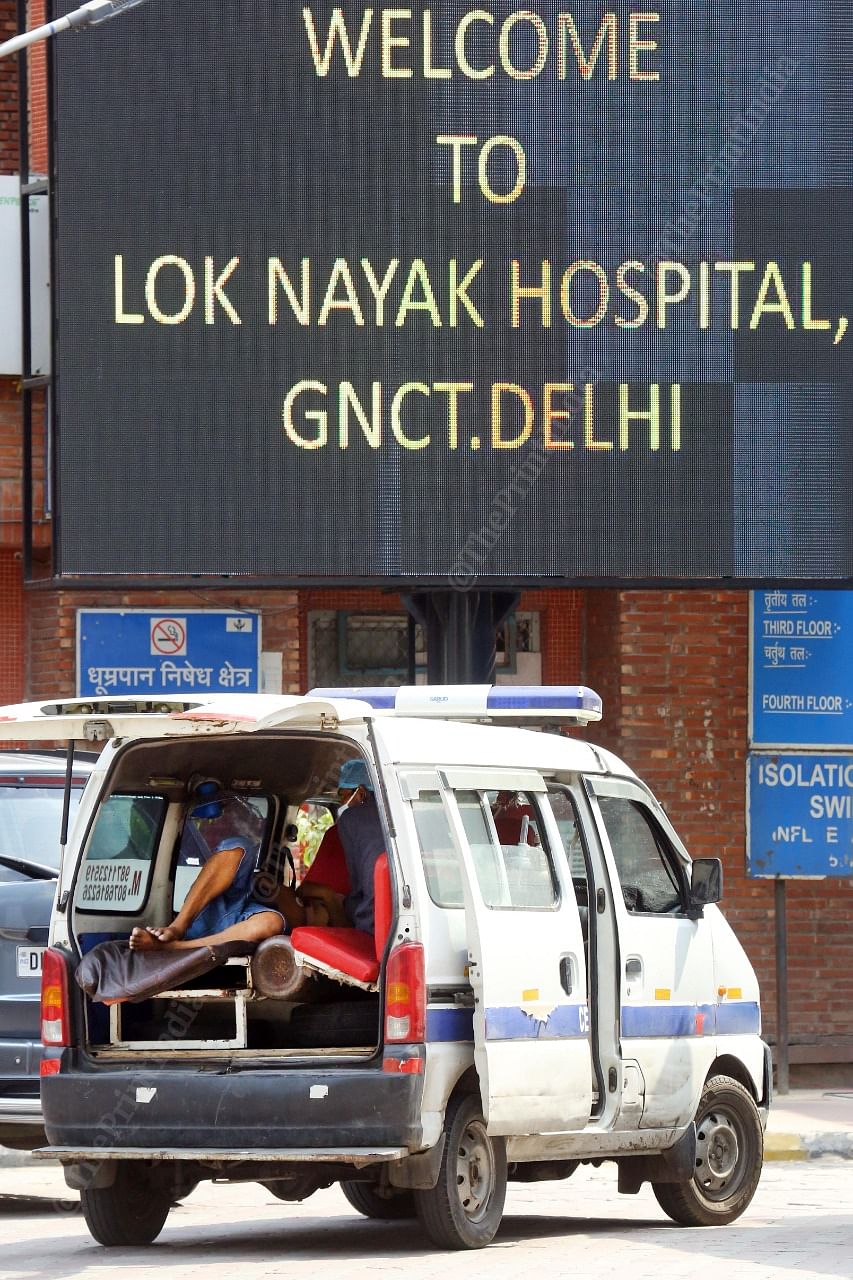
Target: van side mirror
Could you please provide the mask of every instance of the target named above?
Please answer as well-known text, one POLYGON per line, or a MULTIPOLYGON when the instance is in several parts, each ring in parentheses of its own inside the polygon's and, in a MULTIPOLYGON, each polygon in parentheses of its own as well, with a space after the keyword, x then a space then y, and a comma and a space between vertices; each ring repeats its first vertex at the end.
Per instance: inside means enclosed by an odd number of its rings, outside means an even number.
POLYGON ((695 919, 701 918, 704 906, 721 901, 723 892, 722 875, 722 865, 720 859, 714 858, 695 859, 692 864, 688 911, 688 917, 695 919))

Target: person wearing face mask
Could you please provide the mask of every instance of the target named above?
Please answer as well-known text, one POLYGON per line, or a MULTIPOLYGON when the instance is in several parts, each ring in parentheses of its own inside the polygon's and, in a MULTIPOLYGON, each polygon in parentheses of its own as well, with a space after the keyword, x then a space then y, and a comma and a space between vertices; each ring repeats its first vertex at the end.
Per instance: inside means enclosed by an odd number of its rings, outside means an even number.
POLYGON ((327 843, 330 847, 328 861, 333 861, 343 853, 349 885, 349 892, 343 893, 313 877, 303 880, 297 891, 287 888, 280 889, 275 906, 285 917, 290 930, 301 925, 315 926, 350 927, 372 933, 374 926, 374 898, 373 879, 375 862, 386 846, 371 779, 365 761, 351 758, 341 766, 338 782, 338 797, 343 802, 338 810, 335 825, 326 835, 315 860, 318 871, 327 843))
POLYGON ((195 803, 187 816, 184 835, 193 847, 202 851, 204 862, 179 911, 168 925, 134 927, 129 938, 130 950, 183 950, 238 941, 253 945, 284 931, 285 923, 282 912, 273 905, 256 899, 254 891, 254 872, 266 822, 246 798, 223 791, 216 779, 199 778, 190 787, 195 803))

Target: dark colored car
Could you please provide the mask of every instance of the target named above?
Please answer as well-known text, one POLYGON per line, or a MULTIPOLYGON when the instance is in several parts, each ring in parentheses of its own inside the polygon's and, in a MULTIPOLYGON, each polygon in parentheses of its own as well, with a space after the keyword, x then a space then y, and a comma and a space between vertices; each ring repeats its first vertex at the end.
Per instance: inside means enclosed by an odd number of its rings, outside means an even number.
MULTIPOLYGON (((65 780, 65 753, 9 750, 0 753, 0 1145, 26 1150, 44 1142, 39 1095, 41 961, 47 938, 59 864, 61 823, 65 780)), ((89 760, 77 756, 74 765, 70 820, 92 766, 89 760)))

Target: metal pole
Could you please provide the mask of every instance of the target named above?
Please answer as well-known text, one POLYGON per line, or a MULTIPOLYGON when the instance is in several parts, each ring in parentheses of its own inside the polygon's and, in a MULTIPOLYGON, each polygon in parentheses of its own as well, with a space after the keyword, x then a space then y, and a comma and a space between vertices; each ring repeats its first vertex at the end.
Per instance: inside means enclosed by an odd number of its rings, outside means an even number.
POLYGON ((789 1093, 789 1037, 788 1014, 788 952, 786 898, 786 880, 778 876, 775 880, 775 930, 776 952, 776 990, 777 1024, 776 1034, 777 1050, 777 1092, 781 1095, 789 1093))
POLYGON ((0 44, 0 58, 10 56, 23 50, 34 44, 42 42, 60 33, 71 29, 84 30, 94 27, 126 10, 145 2, 145 0, 88 0, 84 5, 70 13, 29 31, 25 31, 0 44))
POLYGON ((425 628, 428 653, 428 684, 458 683, 491 684, 495 677, 495 650, 496 628, 517 606, 520 594, 510 591, 474 590, 469 591, 439 590, 426 590, 401 597, 408 612, 425 628))

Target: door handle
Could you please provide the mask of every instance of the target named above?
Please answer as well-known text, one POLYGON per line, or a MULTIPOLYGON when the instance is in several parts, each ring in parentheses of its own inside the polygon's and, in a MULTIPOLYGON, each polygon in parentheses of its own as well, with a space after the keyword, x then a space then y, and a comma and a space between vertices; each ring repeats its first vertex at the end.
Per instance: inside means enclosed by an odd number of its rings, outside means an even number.
POLYGON ((642 981, 643 973, 643 963, 640 957, 633 956, 626 959, 625 972, 626 982, 642 981))
POLYGON ((559 965, 560 980, 562 988, 567 995, 571 995, 573 988, 574 965, 572 956, 568 954, 561 957, 559 965))

